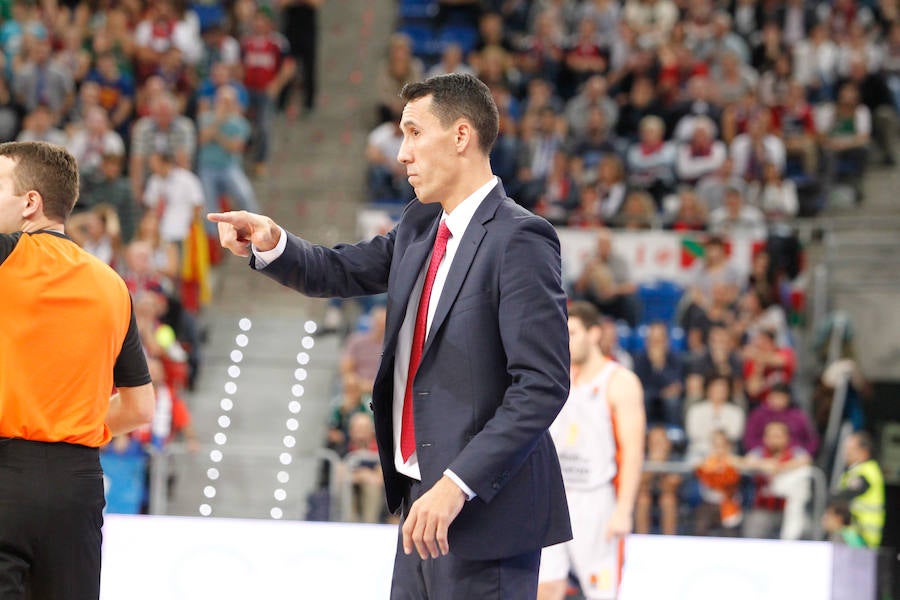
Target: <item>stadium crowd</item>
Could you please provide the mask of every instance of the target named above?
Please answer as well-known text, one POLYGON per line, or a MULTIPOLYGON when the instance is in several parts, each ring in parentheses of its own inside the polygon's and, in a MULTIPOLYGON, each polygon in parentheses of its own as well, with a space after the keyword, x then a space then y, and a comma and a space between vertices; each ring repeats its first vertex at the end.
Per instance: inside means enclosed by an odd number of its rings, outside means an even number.
MULTIPOLYGON (((203 214, 225 205, 255 210, 257 206, 249 176, 264 175, 269 156, 273 114, 278 106, 293 106, 298 61, 278 28, 275 8, 250 1, 189 3, 177 0, 104 2, 72 2, 47 0, 0 3, 0 62, 0 140, 46 141, 65 146, 79 162, 81 195, 66 230, 73 240, 120 272, 132 294, 138 327, 157 387, 158 412, 151 428, 113 442, 103 457, 108 477, 126 481, 141 480, 148 447, 159 447, 179 435, 192 447, 198 446, 183 396, 193 385, 200 367, 203 336, 197 315, 210 298, 209 268, 218 253, 214 227, 206 227, 203 214)), ((110 511, 134 512, 147 502, 138 494, 113 495, 110 511)))
MULTIPOLYGON (((377 125, 369 135, 366 152, 370 202, 390 213, 414 196, 396 157, 402 140, 397 93, 405 83, 448 72, 473 73, 488 84, 500 109, 501 131, 490 159, 510 196, 561 228, 592 232, 597 246, 567 283, 572 298, 592 301, 607 317, 600 342, 605 352, 638 373, 646 394, 648 463, 634 520, 637 532, 716 534, 798 539, 812 534, 810 468, 820 457, 827 465, 837 449, 821 447, 831 397, 821 380, 815 395, 796 395, 809 386, 795 385, 798 359, 791 327, 801 321, 803 256, 790 220, 814 215, 830 204, 864 202, 864 174, 874 165, 892 166, 900 105, 900 22, 896 1, 855 0, 770 2, 647 0, 440 1, 400 0, 398 26, 377 76, 377 125), (615 248, 619 233, 668 230, 691 236, 700 258, 679 282, 637 282, 628 261, 615 248), (750 239, 752 251, 736 265, 735 239, 750 239)), ((821 525, 833 538, 860 542, 851 532, 879 529, 883 521, 883 485, 870 473, 864 489, 881 497, 881 507, 864 508, 852 491, 832 498, 821 525)), ((344 374, 342 416, 332 424, 347 438, 347 411, 366 414, 365 390, 344 374)), ((866 384, 855 376, 845 413, 858 431, 867 426, 860 399, 866 384)), ((865 463, 873 457, 873 440, 864 431, 849 438, 846 447, 866 447, 865 463)), ((879 545, 871 535, 858 545, 879 545)), ((346 347, 350 357, 360 337, 346 347)))
MULTIPOLYGON (((597 248, 568 283, 572 297, 593 302, 607 317, 600 342, 605 352, 636 371, 645 388, 648 420, 647 452, 651 465, 680 465, 677 469, 648 469, 638 498, 637 531, 739 534, 792 538, 810 535, 808 467, 819 456, 828 410, 811 398, 795 398, 796 357, 791 328, 797 306, 792 286, 802 269, 802 255, 788 225, 791 218, 813 215, 831 202, 864 202, 864 173, 876 162, 892 166, 900 96, 900 16, 894 0, 771 1, 655 0, 400 0, 398 26, 376 78, 376 120, 366 147, 368 198, 380 206, 402 204, 413 196, 397 157, 400 141, 398 91, 405 83, 446 72, 472 72, 488 84, 500 109, 501 129, 491 160, 509 195, 560 227, 594 232, 597 248), (616 250, 619 231, 672 230, 695 234, 700 258, 685 281, 671 287, 663 311, 616 250), (738 270, 728 255, 737 236, 753 239, 751 263, 738 270)), ((291 7, 246 1, 185 3, 174 0, 0 2, 3 71, 0 80, 0 138, 47 141, 65 145, 80 161, 82 196, 67 229, 74 240, 121 272, 133 295, 137 320, 161 399, 154 426, 133 439, 115 440, 104 464, 180 435, 196 445, 182 393, 191 387, 202 361, 198 312, 209 299, 208 268, 217 251, 201 213, 225 206, 257 208, 250 177, 265 174, 273 117, 303 79, 303 106, 314 106, 308 39, 291 26, 291 7)), ((375 449, 368 398, 383 333, 383 310, 375 307, 347 341, 326 445, 342 455, 375 449)), ((828 530, 841 534, 852 520, 867 545, 877 545, 878 520, 856 498, 879 487, 870 472, 862 492, 839 497, 827 513, 828 530)), ((354 518, 371 522, 385 519, 377 461, 353 462, 354 518)), ((862 432, 847 442, 865 464, 872 456, 872 440, 862 432)), ((851 387, 850 413, 857 430, 865 427, 858 384, 851 387)), ((857 475, 846 478, 845 488, 856 491, 857 475)))

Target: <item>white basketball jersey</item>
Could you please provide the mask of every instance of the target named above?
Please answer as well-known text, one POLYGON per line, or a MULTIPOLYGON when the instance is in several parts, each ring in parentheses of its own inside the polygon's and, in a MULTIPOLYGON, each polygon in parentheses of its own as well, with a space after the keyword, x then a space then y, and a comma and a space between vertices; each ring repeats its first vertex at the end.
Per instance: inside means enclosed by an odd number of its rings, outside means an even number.
POLYGON ((569 398, 549 429, 557 449, 566 488, 574 490, 590 490, 610 483, 617 473, 616 456, 616 445, 613 418, 607 396, 609 380, 620 366, 610 360, 590 382, 571 387, 569 398))

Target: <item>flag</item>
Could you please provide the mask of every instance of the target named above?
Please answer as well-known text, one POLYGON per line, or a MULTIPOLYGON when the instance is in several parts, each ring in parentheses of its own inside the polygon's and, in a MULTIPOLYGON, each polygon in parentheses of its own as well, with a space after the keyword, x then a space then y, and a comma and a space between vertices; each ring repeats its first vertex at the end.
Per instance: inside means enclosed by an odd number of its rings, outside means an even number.
POLYGON ((695 237, 683 237, 681 241, 681 268, 691 268, 697 260, 703 258, 704 254, 704 245, 695 237))
POLYGON ((195 312, 211 301, 211 293, 209 277, 210 266, 208 240, 201 222, 196 218, 192 224, 183 246, 181 275, 182 283, 182 301, 185 307, 195 312))

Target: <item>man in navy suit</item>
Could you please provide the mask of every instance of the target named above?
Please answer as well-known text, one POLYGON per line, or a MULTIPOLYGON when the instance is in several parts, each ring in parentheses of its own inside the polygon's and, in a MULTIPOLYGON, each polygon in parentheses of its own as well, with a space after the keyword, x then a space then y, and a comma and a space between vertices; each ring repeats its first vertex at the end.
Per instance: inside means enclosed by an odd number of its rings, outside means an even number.
POLYGON ((383 359, 373 387, 373 409, 389 510, 403 513, 391 591, 392 599, 534 599, 541 548, 572 538, 558 458, 547 430, 567 398, 569 353, 565 296, 562 289, 559 242, 552 226, 511 201, 492 172, 488 155, 498 133, 498 112, 487 86, 470 75, 450 74, 407 85, 400 94, 406 102, 401 121, 404 139, 398 156, 417 195, 388 234, 353 245, 319 247, 284 231, 269 218, 244 212, 213 214, 208 218, 218 223, 222 245, 238 255, 250 257, 251 266, 287 286, 316 297, 389 293, 383 359))

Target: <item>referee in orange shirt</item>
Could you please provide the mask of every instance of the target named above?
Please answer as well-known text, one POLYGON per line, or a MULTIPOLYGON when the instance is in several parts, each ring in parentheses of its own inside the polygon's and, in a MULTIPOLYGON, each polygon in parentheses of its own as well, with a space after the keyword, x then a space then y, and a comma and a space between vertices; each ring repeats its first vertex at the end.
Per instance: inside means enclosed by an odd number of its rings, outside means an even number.
POLYGON ((104 490, 98 449, 112 438, 150 421, 154 407, 154 396, 126 285, 113 270, 78 247, 64 232, 64 223, 78 197, 78 173, 75 159, 64 149, 44 142, 0 143, 0 599, 57 600, 95 600, 99 597, 104 490), (119 393, 109 397, 115 383, 119 393))

